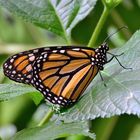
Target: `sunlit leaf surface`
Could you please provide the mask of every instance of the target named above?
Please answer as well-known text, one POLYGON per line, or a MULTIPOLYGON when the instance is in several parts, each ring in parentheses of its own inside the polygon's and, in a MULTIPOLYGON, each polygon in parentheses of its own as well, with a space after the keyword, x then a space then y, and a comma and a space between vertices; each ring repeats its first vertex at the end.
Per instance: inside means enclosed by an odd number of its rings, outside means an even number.
MULTIPOLYGON (((140 60, 140 46, 139 48, 140 40, 140 31, 137 31, 127 43, 122 47, 113 51, 114 54, 120 54, 124 51, 124 55, 120 56, 119 59, 120 61, 124 66, 134 68, 131 70, 127 70, 122 68, 116 60, 114 60, 109 63, 105 65, 105 70, 101 73, 104 78, 107 87, 105 87, 99 76, 96 76, 95 78, 89 87, 86 94, 71 108, 67 110, 63 116, 59 117, 61 119, 67 121, 85 120, 89 119, 93 119, 99 117, 108 117, 116 115, 125 114, 123 113, 131 114, 140 115, 140 60)), ((16 85, 16 86, 9 84, 10 85, 1 84, 0 87, 0 100, 10 99, 11 97, 15 97, 23 94, 36 91, 34 88, 27 86, 16 85)))
POLYGON ((0 0, 0 4, 6 8, 13 13, 20 17, 24 18, 26 20, 42 27, 59 35, 65 39, 70 35, 72 29, 76 24, 87 16, 94 7, 96 3, 97 0, 0 0))
POLYGON ((69 123, 63 124, 49 123, 46 125, 39 127, 33 128, 29 128, 21 131, 16 134, 12 139, 13 140, 33 140, 31 139, 36 140, 55 140, 53 139, 65 137, 71 135, 80 134, 84 134, 82 135, 88 136, 93 139, 95 139, 95 135, 94 134, 89 132, 89 128, 87 124, 88 123, 82 122, 78 123, 69 123))
POLYGON ((104 78, 107 87, 105 87, 99 76, 99 75, 95 78, 91 84, 88 89, 88 93, 85 94, 76 105, 69 109, 61 119, 64 119, 65 121, 84 120, 89 119, 93 119, 99 117, 110 117, 116 115, 125 114, 123 113, 131 114, 140 115, 140 45, 139 47, 140 41, 140 31, 137 31, 127 43, 122 47, 113 51, 112 53, 117 54, 121 54, 123 51, 124 53, 125 54, 119 57, 118 58, 123 65, 127 67, 133 68, 132 70, 128 70, 124 69, 120 66, 116 60, 114 60, 109 63, 105 65, 105 70, 101 73, 104 78))

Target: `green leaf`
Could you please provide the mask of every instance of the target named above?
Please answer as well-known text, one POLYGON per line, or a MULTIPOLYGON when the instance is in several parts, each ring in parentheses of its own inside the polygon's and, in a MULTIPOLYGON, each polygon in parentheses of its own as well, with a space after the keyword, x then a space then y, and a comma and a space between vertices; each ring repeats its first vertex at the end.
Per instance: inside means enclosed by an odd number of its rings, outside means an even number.
POLYGON ((1 125, 0 130, 0 140, 7 140, 11 138, 17 131, 17 129, 15 125, 11 124, 6 124, 8 125, 3 126, 5 125, 1 125))
POLYGON ((127 140, 140 140, 140 123, 138 126, 137 124, 133 131, 130 135, 129 139, 127 140))
POLYGON ((0 84, 3 80, 4 78, 3 71, 3 70, 0 66, 0 84))
MULTIPOLYGON (((139 95, 140 89, 140 66, 140 54, 140 49, 139 45, 140 41, 140 31, 137 31, 127 43, 122 47, 118 49, 114 50, 114 54, 120 54, 124 51, 124 55, 120 56, 119 59, 122 64, 128 67, 132 67, 134 69, 132 70, 126 70, 121 67, 116 60, 114 60, 109 63, 105 65, 105 69, 102 73, 103 76, 106 84, 107 84, 107 87, 105 87, 99 76, 100 75, 97 75, 89 87, 86 94, 72 107, 65 112, 65 114, 59 118, 64 120, 65 121, 71 121, 93 119, 99 117, 110 117, 116 115, 125 114, 123 113, 131 114, 140 115, 140 93, 139 95)), ((27 93, 36 91, 35 88, 19 84, 15 85, 16 84, 1 84, 0 87, 0 101, 12 98, 27 93)))
POLYGON ((72 29, 76 24, 87 16, 94 7, 95 4, 97 0, 73 0, 75 1, 69 0, 38 0, 13 0, 0 0, 0 4, 6 8, 14 14, 15 14, 20 17, 21 17, 26 20, 44 28, 59 35, 65 39, 68 40, 68 36, 70 35, 72 29))
POLYGON ((0 101, 2 101, 10 99, 15 97, 20 96, 24 94, 33 92, 37 92, 37 90, 29 86, 24 85, 20 84, 0 84, 0 101))
POLYGON ((53 140, 57 138, 60 138, 70 136, 68 135, 82 134, 86 136, 88 136, 93 139, 95 139, 95 135, 94 134, 89 132, 89 128, 87 124, 88 123, 82 122, 78 122, 80 123, 69 123, 63 124, 49 123, 46 125, 39 127, 33 128, 29 128, 21 131, 16 134, 12 139, 13 140, 26 140, 24 139, 29 140, 53 140))
MULTIPOLYGON (((105 69, 102 73, 103 76, 107 85, 107 87, 105 87, 99 76, 96 76, 95 78, 89 87, 87 91, 88 93, 83 96, 74 106, 67 110, 63 116, 59 117, 59 118, 64 120, 65 121, 71 121, 93 119, 99 117, 110 117, 116 115, 125 114, 123 113, 131 114, 140 115, 140 80, 140 60, 140 49, 139 45, 140 41, 140 31, 137 31, 127 43, 122 47, 118 49, 114 50, 114 54, 120 54, 124 51, 124 55, 120 56, 119 59, 122 64, 128 67, 132 67, 134 69, 132 70, 128 70, 124 69, 120 66, 116 60, 111 61, 111 62, 105 65, 105 69)), ((27 93, 37 91, 33 88, 28 86, 17 84, 18 85, 6 84, 1 84, 0 87, 0 101, 12 98, 27 93)))
POLYGON ((104 78, 107 87, 105 87, 99 76, 100 75, 97 75, 89 87, 87 93, 71 108, 67 110, 64 115, 59 118, 65 121, 71 121, 82 120, 93 119, 99 117, 110 117, 116 115, 124 114, 124 113, 137 115, 140 116, 140 45, 139 47, 140 41, 140 31, 137 31, 127 43, 122 47, 113 51, 114 54, 120 54, 124 51, 124 55, 122 55, 118 58, 120 61, 124 66, 133 68, 133 70, 128 70, 124 69, 120 66, 116 60, 114 60, 109 63, 105 65, 105 70, 101 73, 104 78))
POLYGON ((41 100, 45 99, 44 98, 43 95, 37 92, 38 93, 34 92, 36 93, 30 93, 30 95, 32 99, 36 105, 40 104, 41 100))

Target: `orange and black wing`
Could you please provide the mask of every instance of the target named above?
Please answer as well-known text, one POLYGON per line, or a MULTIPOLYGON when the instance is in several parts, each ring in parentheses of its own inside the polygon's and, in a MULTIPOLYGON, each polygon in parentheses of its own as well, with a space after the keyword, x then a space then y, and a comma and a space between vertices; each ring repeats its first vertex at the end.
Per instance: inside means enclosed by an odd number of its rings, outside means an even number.
POLYGON ((11 79, 17 82, 23 83, 30 84, 30 82, 32 78, 32 66, 38 56, 44 49, 40 48, 41 49, 36 49, 23 52, 16 54, 7 59, 5 63, 3 65, 4 74, 11 79))
POLYGON ((53 103, 54 104, 58 104, 62 106, 67 106, 75 102, 78 98, 85 90, 91 81, 95 76, 97 74, 98 70, 97 66, 92 64, 91 56, 94 56, 95 53, 94 50, 89 49, 85 48, 75 47, 67 48, 69 47, 61 47, 61 48, 54 49, 56 48, 51 48, 51 51, 45 53, 37 58, 33 66, 33 78, 31 82, 33 86, 41 92, 42 92, 46 99, 53 103))

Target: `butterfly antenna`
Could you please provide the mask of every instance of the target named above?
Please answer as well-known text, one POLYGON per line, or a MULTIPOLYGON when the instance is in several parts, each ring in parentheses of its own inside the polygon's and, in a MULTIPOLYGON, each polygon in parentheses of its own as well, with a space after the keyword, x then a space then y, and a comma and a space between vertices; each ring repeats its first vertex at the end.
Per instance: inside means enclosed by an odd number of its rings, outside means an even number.
POLYGON ((105 39, 103 42, 104 43, 106 43, 108 39, 112 37, 112 36, 118 32, 123 29, 128 29, 128 27, 127 26, 123 26, 119 28, 115 31, 115 32, 111 34, 107 37, 105 39))

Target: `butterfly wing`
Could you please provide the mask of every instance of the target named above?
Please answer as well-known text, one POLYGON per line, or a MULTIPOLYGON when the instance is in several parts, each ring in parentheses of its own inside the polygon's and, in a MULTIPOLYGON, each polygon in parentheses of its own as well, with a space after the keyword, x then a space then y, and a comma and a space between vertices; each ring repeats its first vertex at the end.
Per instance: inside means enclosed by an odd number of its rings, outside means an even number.
POLYGON ((17 82, 23 83, 30 84, 30 82, 32 78, 32 66, 35 60, 38 56, 43 50, 41 47, 40 49, 36 49, 23 52, 16 54, 7 59, 5 63, 3 65, 4 74, 11 79, 17 82))
POLYGON ((51 52, 47 52, 42 55, 38 57, 33 66, 33 74, 32 85, 41 92, 42 92, 46 99, 55 104, 58 104, 62 106, 67 106, 71 104, 77 100, 80 95, 84 92, 86 88, 97 73, 98 69, 96 65, 92 65, 92 61, 91 58, 95 53, 93 49, 91 49, 76 47, 72 48, 64 47, 59 48, 61 49, 57 48, 58 49, 52 48, 51 52))

